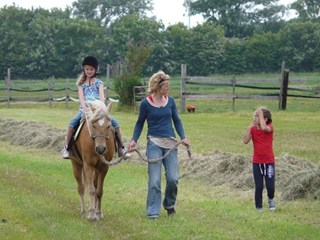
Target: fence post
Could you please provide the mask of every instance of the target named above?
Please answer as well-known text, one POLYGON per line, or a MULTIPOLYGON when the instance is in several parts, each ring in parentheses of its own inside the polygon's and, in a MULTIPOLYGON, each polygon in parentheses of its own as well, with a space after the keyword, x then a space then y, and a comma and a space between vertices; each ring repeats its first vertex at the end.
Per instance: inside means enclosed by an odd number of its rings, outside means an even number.
POLYGON ((107 64, 106 74, 106 78, 105 93, 105 103, 107 103, 108 96, 108 92, 110 79, 110 66, 111 68, 110 64, 107 64))
POLYGON ((232 102, 232 108, 234 112, 235 110, 235 94, 236 80, 235 76, 233 76, 232 81, 231 79, 233 91, 232 92, 234 96, 233 95, 232 102))
POLYGON ((68 110, 69 106, 68 104, 69 102, 69 79, 67 79, 66 82, 66 92, 65 101, 66 107, 68 110))
POLYGON ((11 82, 11 71, 9 67, 7 70, 7 75, 5 79, 6 79, 7 93, 7 107, 10 108, 11 92, 12 83, 11 82))
POLYGON ((185 112, 185 96, 184 92, 185 94, 186 80, 187 70, 187 66, 186 64, 182 64, 181 67, 181 83, 180 100, 180 112, 185 112))
POLYGON ((289 71, 288 69, 284 69, 283 79, 282 94, 282 103, 281 108, 282 110, 286 110, 287 98, 288 87, 289 77, 289 71))
POLYGON ((49 107, 52 108, 52 92, 51 91, 53 87, 52 88, 53 83, 52 85, 52 81, 49 77, 48 84, 48 95, 49 107))
POLYGON ((284 75, 285 63, 284 61, 282 62, 281 71, 280 87, 279 96, 279 98, 278 109, 281 110, 282 104, 283 87, 284 75))

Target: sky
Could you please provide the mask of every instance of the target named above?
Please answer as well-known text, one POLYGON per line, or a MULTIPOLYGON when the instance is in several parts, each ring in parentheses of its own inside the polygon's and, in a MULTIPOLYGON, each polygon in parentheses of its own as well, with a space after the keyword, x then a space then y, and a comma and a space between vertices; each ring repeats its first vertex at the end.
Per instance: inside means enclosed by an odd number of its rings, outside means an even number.
MULTIPOLYGON (((202 22, 203 17, 199 16, 192 16, 189 18, 185 8, 183 6, 184 0, 153 0, 154 6, 153 15, 157 16, 157 19, 162 21, 166 27, 180 22, 184 23, 187 26, 193 27, 202 22)), ((0 7, 3 7, 4 5, 11 6, 14 2, 16 6, 24 8, 31 8, 32 6, 35 8, 39 6, 46 9, 50 9, 55 7, 64 9, 67 6, 71 6, 74 0, 50 0, 52 1, 46 0, 0 0, 0 7)), ((279 3, 284 4, 289 4, 295 0, 280 0, 279 3)))

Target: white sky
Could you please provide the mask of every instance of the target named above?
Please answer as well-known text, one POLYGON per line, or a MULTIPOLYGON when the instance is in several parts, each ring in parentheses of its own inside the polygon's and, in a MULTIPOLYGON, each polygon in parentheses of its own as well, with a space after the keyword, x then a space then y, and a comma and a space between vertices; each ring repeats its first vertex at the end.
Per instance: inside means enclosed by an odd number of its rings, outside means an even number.
MULTIPOLYGON (((158 20, 162 20, 166 27, 170 25, 175 24, 179 22, 183 22, 186 26, 190 26, 192 27, 202 22, 202 16, 193 16, 189 19, 186 11, 183 5, 184 0, 153 0, 154 4, 154 9, 153 13, 157 18, 158 20)), ((46 0, 0 0, 0 7, 3 7, 5 5, 9 6, 15 4, 16 6, 24 8, 38 7, 41 6, 42 8, 49 9, 56 7, 64 9, 67 5, 71 7, 73 0, 50 0, 52 1, 46 0)), ((280 0, 279 3, 284 4, 289 4, 295 0, 280 0)))

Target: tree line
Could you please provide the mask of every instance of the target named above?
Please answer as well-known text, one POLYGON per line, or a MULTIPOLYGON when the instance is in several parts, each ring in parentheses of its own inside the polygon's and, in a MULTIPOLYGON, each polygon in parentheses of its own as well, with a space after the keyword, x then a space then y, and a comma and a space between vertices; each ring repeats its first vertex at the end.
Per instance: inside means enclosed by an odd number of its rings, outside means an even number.
POLYGON ((12 77, 22 79, 45 79, 53 76, 57 78, 75 78, 81 69, 81 61, 85 55, 95 55, 100 60, 100 73, 105 74, 107 63, 117 67, 118 74, 124 71, 123 62, 127 71, 146 76, 161 69, 172 75, 180 74, 180 64, 187 64, 189 75, 234 74, 261 72, 275 72, 280 70, 282 60, 286 62, 286 66, 292 71, 301 72, 320 71, 320 31, 319 12, 320 0, 298 0, 288 6, 277 5, 277 0, 236 1, 220 0, 196 1, 186 0, 184 4, 190 17, 195 14, 202 14, 206 21, 191 28, 180 23, 165 27, 161 21, 146 15, 153 7, 153 0, 79 0, 64 9, 56 8, 48 10, 41 8, 25 9, 15 6, 5 6, 0 9, 0 79, 4 79, 8 67, 12 67, 12 77), (286 20, 287 11, 294 11, 295 17, 286 20))

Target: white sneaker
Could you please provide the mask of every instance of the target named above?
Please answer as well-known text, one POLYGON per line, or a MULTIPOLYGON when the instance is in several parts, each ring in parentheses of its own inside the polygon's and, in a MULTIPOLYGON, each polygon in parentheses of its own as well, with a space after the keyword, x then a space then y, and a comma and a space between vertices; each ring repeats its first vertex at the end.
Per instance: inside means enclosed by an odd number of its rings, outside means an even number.
POLYGON ((65 146, 61 151, 61 154, 62 158, 66 159, 70 159, 70 154, 68 150, 67 150, 65 146))
MULTIPOLYGON (((127 150, 127 148, 121 148, 121 146, 118 150, 118 157, 122 157, 123 155, 127 150)), ((126 153, 124 157, 122 158, 125 160, 131 157, 131 154, 130 153, 126 153)))
MULTIPOLYGON (((128 152, 127 152, 124 157, 124 161, 125 160, 131 157, 131 154, 128 152)), ((128 151, 127 150, 127 148, 124 148, 124 152, 128 151)))

